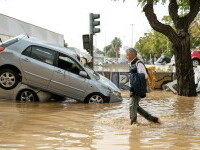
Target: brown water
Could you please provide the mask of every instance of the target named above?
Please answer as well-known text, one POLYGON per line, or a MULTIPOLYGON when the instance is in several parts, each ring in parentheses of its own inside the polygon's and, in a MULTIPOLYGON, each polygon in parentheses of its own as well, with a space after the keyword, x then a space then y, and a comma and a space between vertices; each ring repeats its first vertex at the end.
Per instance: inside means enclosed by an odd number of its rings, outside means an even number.
POLYGON ((160 117, 162 121, 161 125, 152 124, 141 117, 138 118, 139 126, 129 126, 129 103, 128 92, 123 92, 124 101, 122 103, 102 104, 83 104, 72 101, 58 102, 32 103, 17 103, 13 101, 0 101, 0 150, 7 150, 35 149, 78 150, 123 150, 152 149, 164 149, 177 150, 181 149, 190 150, 200 150, 200 96, 195 98, 177 97, 170 92, 154 91, 145 99, 141 100, 141 106, 153 114, 160 117))

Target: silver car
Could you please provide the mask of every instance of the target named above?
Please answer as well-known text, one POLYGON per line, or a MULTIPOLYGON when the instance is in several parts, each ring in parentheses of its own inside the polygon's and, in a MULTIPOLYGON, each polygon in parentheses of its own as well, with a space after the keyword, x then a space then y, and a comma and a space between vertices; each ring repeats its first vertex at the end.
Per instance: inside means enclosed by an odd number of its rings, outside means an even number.
POLYGON ((104 77, 87 67, 81 65, 75 54, 66 48, 42 41, 35 38, 30 38, 24 35, 20 35, 5 42, 0 45, 0 86, 2 89, 9 90, 14 89, 20 82, 23 84, 57 95, 64 97, 67 97, 88 103, 101 103, 108 102, 123 101, 119 89, 111 81, 104 77))
POLYGON ((55 96, 53 94, 46 92, 39 90, 41 89, 32 88, 26 85, 19 83, 14 89, 8 90, 7 90, 0 88, 0 99, 3 100, 1 99, 15 100, 23 102, 44 102, 54 98, 55 96))

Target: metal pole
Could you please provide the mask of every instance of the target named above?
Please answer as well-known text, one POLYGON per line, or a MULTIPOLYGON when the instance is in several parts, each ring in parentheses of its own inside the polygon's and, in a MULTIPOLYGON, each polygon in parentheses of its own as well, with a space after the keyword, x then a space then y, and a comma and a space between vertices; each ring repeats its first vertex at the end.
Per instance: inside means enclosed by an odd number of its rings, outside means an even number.
POLYGON ((131 24, 131 47, 133 47, 133 24, 131 24))
POLYGON ((90 29, 89 27, 90 31, 90 37, 89 35, 90 39, 90 52, 92 59, 92 61, 89 65, 91 69, 95 69, 93 67, 94 58, 93 57, 93 30, 92 32, 93 28, 93 13, 90 13, 89 16, 90 29))
POLYGON ((94 62, 93 49, 93 34, 90 34, 90 51, 92 58, 92 63, 91 61, 90 66, 93 70, 95 68, 93 66, 94 62))

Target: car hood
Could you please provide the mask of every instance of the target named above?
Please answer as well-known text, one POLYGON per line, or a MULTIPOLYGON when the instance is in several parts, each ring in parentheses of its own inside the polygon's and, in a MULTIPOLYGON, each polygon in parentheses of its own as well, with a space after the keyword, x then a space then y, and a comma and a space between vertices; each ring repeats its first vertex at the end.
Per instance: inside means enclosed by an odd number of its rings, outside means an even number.
POLYGON ((100 78, 98 81, 103 85, 107 87, 112 91, 115 91, 120 92, 120 89, 111 81, 105 77, 101 75, 100 76, 99 74, 100 78))

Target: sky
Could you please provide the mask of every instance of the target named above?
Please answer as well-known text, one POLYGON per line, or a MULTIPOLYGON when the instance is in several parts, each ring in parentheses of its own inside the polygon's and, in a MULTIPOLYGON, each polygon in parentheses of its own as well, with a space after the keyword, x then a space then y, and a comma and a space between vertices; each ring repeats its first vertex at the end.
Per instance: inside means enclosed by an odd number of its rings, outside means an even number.
MULTIPOLYGON (((138 6, 137 0, 127 0, 124 2, 121 0, 115 2, 111 0, 0 0, 0 13, 41 27, 64 35, 64 38, 68 46, 72 47, 83 48, 82 39, 82 34, 89 34, 89 13, 95 13, 100 14, 100 26, 101 32, 94 35, 94 46, 102 50, 105 46, 110 44, 112 40, 116 37, 120 38, 122 41, 122 47, 133 47, 135 43, 144 33, 149 32, 151 28, 140 5, 138 6)), ((164 15, 167 15, 167 7, 162 5, 157 5, 155 8, 155 12, 160 20, 164 15)))

